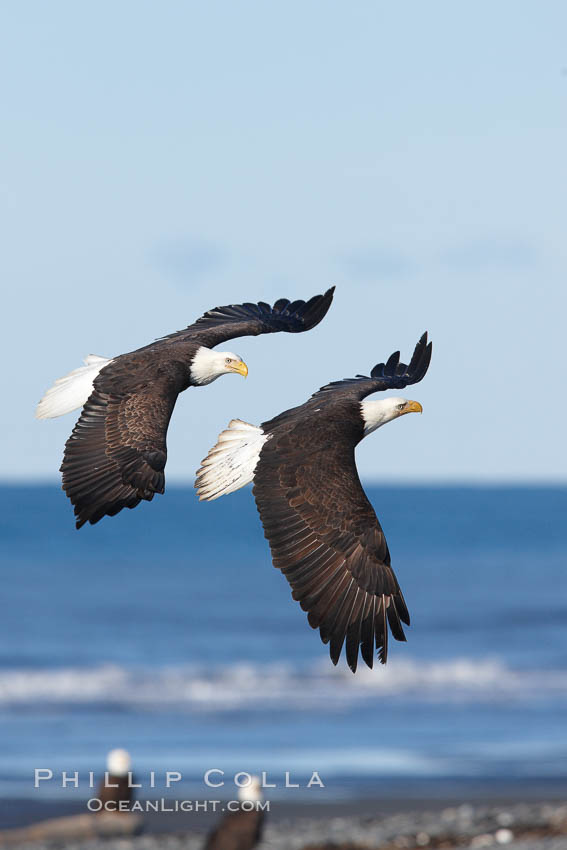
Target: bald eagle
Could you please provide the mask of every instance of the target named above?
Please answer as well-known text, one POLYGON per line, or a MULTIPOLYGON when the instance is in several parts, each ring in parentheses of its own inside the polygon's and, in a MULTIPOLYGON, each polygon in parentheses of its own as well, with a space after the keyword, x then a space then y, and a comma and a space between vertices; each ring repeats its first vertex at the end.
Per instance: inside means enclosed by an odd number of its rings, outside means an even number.
POLYGON ((406 640, 401 623, 410 624, 408 609, 392 567, 386 539, 376 515, 363 490, 355 463, 355 448, 361 439, 386 423, 411 412, 423 412, 419 402, 397 397, 378 401, 364 401, 368 394, 402 387, 422 381, 431 360, 431 346, 425 333, 417 343, 409 365, 400 362, 399 351, 373 368, 369 377, 361 376, 326 384, 302 405, 286 411, 258 427, 233 419, 203 462, 195 483, 200 500, 213 500, 253 481, 253 494, 270 547, 274 566, 282 571, 292 587, 292 596, 308 614, 309 625, 319 630, 322 641, 330 644, 330 658, 336 666, 346 640, 346 658, 351 671, 356 672, 359 648, 364 662, 372 668, 375 645, 381 662, 386 663, 388 650, 388 623, 395 640, 406 640))
POLYGON ((134 351, 111 359, 90 355, 85 360, 85 365, 56 381, 37 405, 36 416, 41 419, 56 417, 83 406, 82 412, 66 445, 61 469, 64 490, 74 506, 77 529, 87 522, 94 524, 107 515, 112 517, 124 508, 134 508, 143 500, 151 501, 156 493, 163 493, 165 488, 166 436, 169 423, 178 395, 189 387, 207 385, 222 375, 235 373, 246 377, 248 369, 243 360, 232 352, 211 350, 214 346, 234 338, 282 331, 296 333, 312 329, 325 317, 333 297, 334 286, 322 295, 316 295, 307 301, 280 299, 272 306, 262 302, 218 307, 207 312, 190 326, 134 351))
POLYGON ((114 749, 107 754, 107 770, 98 787, 97 796, 101 803, 100 813, 119 810, 120 803, 131 804, 133 800, 133 782, 131 776, 131 760, 130 755, 125 749, 114 749))
POLYGON ((225 814, 218 825, 209 833, 203 850, 251 850, 261 841, 265 818, 264 807, 258 805, 263 799, 260 781, 255 775, 251 780, 249 785, 240 787, 238 794, 239 806, 225 814))

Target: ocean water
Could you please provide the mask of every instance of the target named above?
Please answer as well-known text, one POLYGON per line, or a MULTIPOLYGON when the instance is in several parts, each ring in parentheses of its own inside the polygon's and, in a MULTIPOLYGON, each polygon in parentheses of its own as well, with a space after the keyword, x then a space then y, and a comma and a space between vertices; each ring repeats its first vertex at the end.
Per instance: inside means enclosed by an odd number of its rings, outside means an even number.
POLYGON ((342 659, 337 669, 290 592, 284 577, 273 568, 250 491, 244 491, 210 504, 198 504, 191 489, 170 487, 164 497, 76 532, 69 504, 56 485, 0 488, 2 613, 0 626, 0 796, 43 797, 62 794, 59 771, 80 771, 80 787, 73 794, 88 797, 87 772, 104 770, 104 755, 112 746, 130 749, 137 775, 146 784, 153 770, 158 788, 166 770, 181 772, 183 780, 168 793, 192 792, 203 797, 203 773, 210 768, 224 772, 226 794, 236 771, 265 772, 275 795, 295 794, 328 801, 374 788, 445 782, 564 782, 567 777, 567 488, 368 487, 368 492, 385 528, 395 568, 413 618, 406 644, 391 641, 388 665, 351 673, 342 659), (54 781, 33 788, 33 769, 53 769, 54 781), (304 786, 315 770, 326 788, 304 786), (285 790, 285 772, 300 789, 285 790))

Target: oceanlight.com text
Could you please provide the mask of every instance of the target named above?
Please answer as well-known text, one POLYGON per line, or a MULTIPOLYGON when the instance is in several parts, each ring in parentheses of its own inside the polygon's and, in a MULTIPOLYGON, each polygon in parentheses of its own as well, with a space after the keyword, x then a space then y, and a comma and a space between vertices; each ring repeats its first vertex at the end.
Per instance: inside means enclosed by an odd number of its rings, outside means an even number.
POLYGON ((90 798, 86 804, 89 811, 95 813, 103 811, 108 812, 133 813, 166 812, 170 813, 181 812, 220 812, 243 811, 270 811, 270 801, 232 800, 227 801, 213 800, 176 800, 163 798, 151 800, 133 801, 108 801, 104 802, 99 798, 90 798))

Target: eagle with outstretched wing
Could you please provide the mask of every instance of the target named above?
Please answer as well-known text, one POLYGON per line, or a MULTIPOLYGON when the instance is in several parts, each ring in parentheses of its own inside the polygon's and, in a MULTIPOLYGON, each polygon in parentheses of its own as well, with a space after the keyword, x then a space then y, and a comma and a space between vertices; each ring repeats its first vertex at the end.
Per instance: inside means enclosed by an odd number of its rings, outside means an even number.
POLYGON ((364 437, 384 424, 408 413, 423 411, 419 402, 393 397, 377 401, 364 400, 374 392, 403 388, 422 380, 429 366, 432 348, 425 333, 417 343, 409 365, 400 362, 399 351, 372 369, 371 374, 326 384, 302 405, 289 410, 258 427, 233 419, 202 463, 195 485, 201 500, 213 500, 253 481, 253 492, 275 566, 283 572, 291 586, 293 597, 307 613, 310 626, 319 630, 322 641, 329 645, 331 660, 336 664, 345 645, 347 662, 353 673, 357 667, 359 650, 365 663, 372 668, 376 648, 383 664, 388 658, 388 626, 396 640, 405 640, 402 623, 410 625, 408 609, 391 564, 390 554, 382 527, 362 487, 355 462, 355 448, 364 437))
POLYGON ((133 508, 143 500, 149 500, 165 490, 166 438, 169 422, 179 393, 190 387, 207 385, 222 375, 234 373, 246 376, 249 368, 238 355, 225 351, 213 351, 214 347, 234 338, 279 332, 299 333, 312 329, 324 318, 332 302, 334 286, 324 294, 314 296, 309 301, 280 299, 272 306, 263 302, 218 307, 207 312, 192 325, 134 351, 109 359, 89 354, 83 366, 55 382, 39 402, 36 413, 37 418, 52 418, 82 407, 82 412, 66 444, 61 468, 63 488, 74 506, 77 529, 87 522, 94 524, 106 515, 113 516, 124 508, 133 508))

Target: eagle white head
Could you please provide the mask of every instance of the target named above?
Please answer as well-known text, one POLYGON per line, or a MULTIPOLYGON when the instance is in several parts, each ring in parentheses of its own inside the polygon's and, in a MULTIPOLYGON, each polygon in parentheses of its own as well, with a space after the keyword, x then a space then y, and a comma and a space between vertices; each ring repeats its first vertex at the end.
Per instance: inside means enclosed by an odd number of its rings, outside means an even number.
POLYGON ((248 373, 248 368, 244 361, 237 355, 231 352, 214 351, 205 347, 201 346, 196 353, 191 363, 190 367, 192 380, 199 385, 205 385, 210 383, 225 374, 235 373, 246 377, 248 373))
POLYGON ((397 397, 392 397, 376 401, 362 401, 360 406, 364 425, 364 436, 369 434, 386 423, 408 413, 415 412, 422 413, 422 407, 419 402, 397 397))
POLYGON ((250 781, 245 786, 241 786, 238 791, 238 798, 240 802, 259 802, 263 800, 262 786, 258 776, 251 776, 250 781))
POLYGON ((112 749, 107 756, 107 770, 109 775, 121 777, 126 776, 131 769, 131 758, 129 753, 124 749, 112 749))

